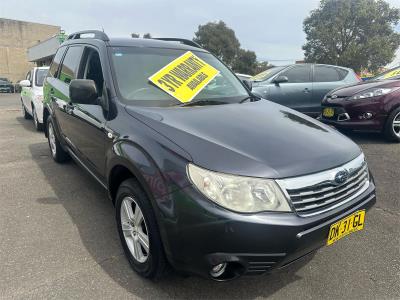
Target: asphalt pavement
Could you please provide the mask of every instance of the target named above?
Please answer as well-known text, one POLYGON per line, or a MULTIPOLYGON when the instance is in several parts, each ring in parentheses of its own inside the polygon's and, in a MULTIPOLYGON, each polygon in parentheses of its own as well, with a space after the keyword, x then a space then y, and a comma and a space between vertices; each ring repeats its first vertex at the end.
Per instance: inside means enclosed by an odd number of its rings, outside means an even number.
POLYGON ((72 162, 62 165, 56 164, 51 158, 48 145, 43 133, 36 132, 32 120, 23 119, 18 95, 0 94, 0 299, 201 299, 348 299, 400 299, 400 144, 388 144, 377 134, 354 134, 350 135, 364 150, 376 181, 378 201, 375 207, 366 214, 365 229, 344 238, 331 246, 320 249, 313 258, 300 261, 287 269, 271 275, 256 277, 244 277, 232 282, 219 283, 192 276, 183 277, 173 273, 166 278, 155 282, 142 279, 133 272, 123 254, 116 229, 113 206, 101 186, 84 171, 72 162))

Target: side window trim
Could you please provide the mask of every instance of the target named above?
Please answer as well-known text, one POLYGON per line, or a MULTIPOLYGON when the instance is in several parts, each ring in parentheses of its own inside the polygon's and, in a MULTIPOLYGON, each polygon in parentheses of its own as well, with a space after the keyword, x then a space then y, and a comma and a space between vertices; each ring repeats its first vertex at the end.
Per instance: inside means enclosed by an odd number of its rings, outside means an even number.
POLYGON ((59 76, 63 61, 66 54, 67 50, 69 47, 64 47, 62 56, 59 63, 55 74, 54 73, 54 78, 59 79, 59 76))
POLYGON ((56 56, 58 51, 63 51, 60 61, 54 75, 50 76, 51 75, 50 71, 52 66, 54 62, 55 57, 54 57, 52 62, 49 67, 48 74, 46 77, 51 77, 57 79, 59 74, 60 68, 61 65, 66 52, 66 48, 68 47, 62 46, 64 47, 59 47, 57 51, 56 52, 55 56, 56 56))

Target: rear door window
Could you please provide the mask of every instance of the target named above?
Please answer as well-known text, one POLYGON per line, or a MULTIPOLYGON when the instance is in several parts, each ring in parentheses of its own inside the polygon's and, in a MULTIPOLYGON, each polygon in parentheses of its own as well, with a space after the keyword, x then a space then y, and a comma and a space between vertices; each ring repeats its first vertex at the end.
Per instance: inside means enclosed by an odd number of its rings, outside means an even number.
POLYGON ((57 77, 57 73, 59 66, 60 63, 66 48, 64 47, 58 49, 54 58, 50 66, 50 68, 48 74, 49 77, 57 77))
POLYGON ((300 83, 311 82, 311 66, 306 64, 302 65, 297 65, 279 74, 279 76, 286 76, 288 79, 288 83, 300 83))
POLYGON ((58 76, 60 80, 67 84, 69 84, 72 80, 77 78, 77 74, 82 54, 83 48, 82 46, 73 46, 69 47, 62 63, 61 71, 60 72, 59 76, 58 76))
POLYGON ((343 80, 346 75, 347 75, 348 71, 339 68, 324 66, 320 66, 316 65, 314 71, 314 81, 317 82, 333 82, 343 80))

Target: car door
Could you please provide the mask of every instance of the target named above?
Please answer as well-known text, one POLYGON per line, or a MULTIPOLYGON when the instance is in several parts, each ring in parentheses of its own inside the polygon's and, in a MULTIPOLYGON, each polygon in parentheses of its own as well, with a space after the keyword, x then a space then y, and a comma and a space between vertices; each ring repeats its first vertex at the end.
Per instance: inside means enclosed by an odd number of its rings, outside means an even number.
POLYGON ((298 64, 286 69, 277 75, 274 79, 280 76, 285 76, 288 78, 288 82, 278 83, 272 83, 269 88, 268 93, 268 99, 278 103, 289 107, 302 112, 307 112, 308 106, 311 98, 312 90, 311 69, 311 65, 307 64, 298 64))
POLYGON ((78 79, 86 79, 94 81, 98 92, 99 98, 96 104, 84 104, 70 103, 71 106, 69 112, 71 120, 69 125, 68 138, 75 148, 79 157, 96 175, 99 179, 104 179, 105 158, 105 143, 106 133, 105 129, 106 117, 106 113, 101 104, 101 98, 106 96, 103 92, 104 83, 103 70, 99 54, 96 48, 86 46, 84 50, 79 72, 78 79))
POLYGON ((53 90, 50 91, 53 106, 57 124, 63 139, 73 151, 76 151, 75 146, 70 138, 73 125, 74 118, 71 114, 71 110, 73 109, 69 96, 69 85, 72 80, 77 78, 78 71, 83 51, 83 45, 74 45, 67 48, 56 78, 52 83, 53 90))
POLYGON ((25 79, 30 81, 31 85, 28 87, 22 87, 21 93, 21 97, 25 107, 30 114, 32 114, 31 100, 32 96, 32 92, 33 76, 33 72, 31 69, 27 74, 25 79))
POLYGON ((321 107, 321 102, 326 94, 330 91, 345 84, 342 80, 348 75, 348 71, 344 69, 332 66, 322 65, 315 65, 313 73, 313 82, 312 105, 311 109, 319 115, 321 107))

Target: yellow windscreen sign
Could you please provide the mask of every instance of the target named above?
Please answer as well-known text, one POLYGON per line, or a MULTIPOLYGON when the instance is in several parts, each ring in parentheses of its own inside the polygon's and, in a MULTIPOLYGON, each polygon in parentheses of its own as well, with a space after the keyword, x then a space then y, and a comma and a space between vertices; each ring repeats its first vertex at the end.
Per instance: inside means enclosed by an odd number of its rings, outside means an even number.
POLYGON ((177 58, 150 77, 148 79, 157 86, 181 102, 185 103, 190 101, 220 72, 189 51, 177 58))
POLYGON ((396 69, 387 73, 384 75, 384 79, 386 79, 391 78, 395 76, 399 76, 400 74, 400 68, 398 69, 396 69))

